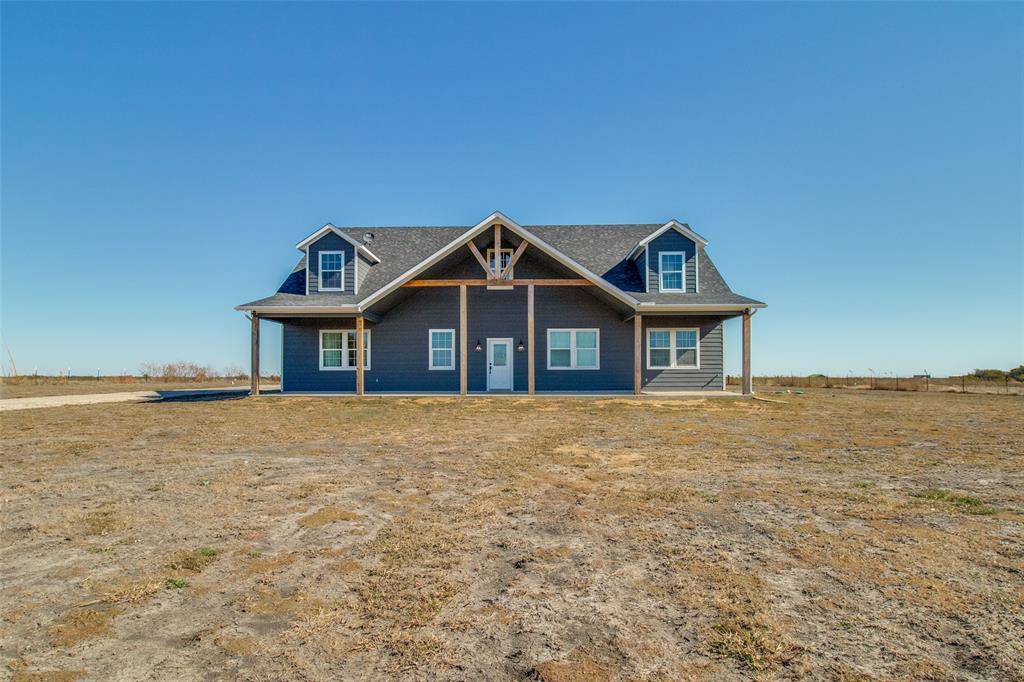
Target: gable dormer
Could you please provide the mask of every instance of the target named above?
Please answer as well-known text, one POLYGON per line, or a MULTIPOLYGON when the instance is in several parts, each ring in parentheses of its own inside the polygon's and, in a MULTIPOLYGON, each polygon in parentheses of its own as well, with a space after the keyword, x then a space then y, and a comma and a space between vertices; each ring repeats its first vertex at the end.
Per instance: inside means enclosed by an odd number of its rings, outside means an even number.
POLYGON ((700 251, 707 244, 706 240, 683 223, 672 220, 636 244, 630 254, 634 261, 644 283, 645 292, 689 294, 699 293, 699 269, 700 251))
POLYGON ((297 244, 297 248, 306 254, 306 294, 321 293, 358 294, 359 286, 372 266, 381 261, 369 249, 366 244, 359 242, 329 223, 308 238, 297 244))

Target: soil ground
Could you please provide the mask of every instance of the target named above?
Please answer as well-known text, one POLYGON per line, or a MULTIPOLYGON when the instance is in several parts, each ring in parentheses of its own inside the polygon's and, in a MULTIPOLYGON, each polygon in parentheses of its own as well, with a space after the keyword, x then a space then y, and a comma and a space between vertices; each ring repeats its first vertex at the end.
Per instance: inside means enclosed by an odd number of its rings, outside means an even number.
POLYGON ((3 378, 0 382, 0 399, 23 398, 48 396, 130 392, 231 387, 244 387, 248 385, 248 380, 216 379, 188 382, 180 381, 149 381, 139 378, 128 380, 77 378, 66 380, 54 377, 41 377, 37 378, 23 376, 15 378, 3 378))
POLYGON ((16 680, 255 680, 418 679, 434 680, 839 679, 1024 680, 1024 400, 1000 396, 814 390, 780 397, 786 404, 734 400, 442 398, 372 399, 277 397, 198 402, 99 405, 13 412, 2 416, 3 527, 0 548, 3 588, 0 648, 5 674, 16 680))

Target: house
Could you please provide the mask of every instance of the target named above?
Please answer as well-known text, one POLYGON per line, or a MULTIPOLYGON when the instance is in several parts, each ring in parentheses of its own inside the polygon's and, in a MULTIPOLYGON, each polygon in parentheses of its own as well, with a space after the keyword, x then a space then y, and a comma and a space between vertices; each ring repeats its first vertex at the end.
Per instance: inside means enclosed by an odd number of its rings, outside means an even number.
POLYGON ((283 392, 377 393, 390 392, 484 393, 719 391, 725 388, 723 331, 725 319, 743 316, 744 348, 742 391, 750 393, 750 316, 765 304, 732 292, 709 257, 706 240, 685 224, 672 220, 664 224, 522 226, 497 211, 472 227, 399 227, 339 228, 329 223, 295 245, 303 257, 274 295, 236 307, 252 315, 252 377, 258 377, 260 319, 281 323, 283 392))

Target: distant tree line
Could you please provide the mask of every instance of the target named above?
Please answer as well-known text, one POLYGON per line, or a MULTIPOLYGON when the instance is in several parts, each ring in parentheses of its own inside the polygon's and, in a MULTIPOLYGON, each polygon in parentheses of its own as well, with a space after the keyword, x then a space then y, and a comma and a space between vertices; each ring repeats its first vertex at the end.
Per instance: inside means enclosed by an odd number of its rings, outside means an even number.
POLYGON ((248 373, 243 368, 236 366, 230 366, 221 373, 211 367, 187 361, 178 361, 169 363, 146 362, 140 365, 139 372, 145 379, 160 379, 170 381, 193 381, 200 382, 215 378, 236 379, 248 379, 248 373))
POLYGON ((1008 371, 996 369, 976 369, 974 373, 975 377, 988 380, 1000 380, 1008 378, 1012 380, 1024 382, 1024 364, 1008 371))

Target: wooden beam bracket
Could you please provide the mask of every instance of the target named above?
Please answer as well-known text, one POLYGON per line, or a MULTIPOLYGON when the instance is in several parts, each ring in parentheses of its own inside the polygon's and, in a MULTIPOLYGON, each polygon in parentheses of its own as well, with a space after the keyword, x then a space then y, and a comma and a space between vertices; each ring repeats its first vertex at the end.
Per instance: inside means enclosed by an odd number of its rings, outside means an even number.
POLYGON ((477 246, 471 241, 467 242, 467 246, 483 269, 486 277, 493 278, 493 274, 490 270, 489 265, 484 257, 480 252, 477 246))
POLYGON ((503 279, 508 279, 510 274, 513 272, 513 268, 528 246, 528 241, 523 240, 510 258, 508 265, 503 269, 501 277, 503 279))

